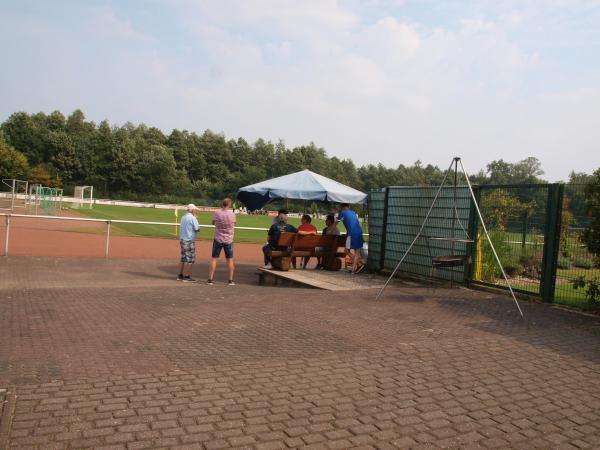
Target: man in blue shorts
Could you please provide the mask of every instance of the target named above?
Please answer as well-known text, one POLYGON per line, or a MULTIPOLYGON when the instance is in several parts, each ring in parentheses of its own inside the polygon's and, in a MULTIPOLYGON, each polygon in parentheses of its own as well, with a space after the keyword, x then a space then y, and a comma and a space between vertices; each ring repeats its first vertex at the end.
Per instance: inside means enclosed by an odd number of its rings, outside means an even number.
POLYGON ((362 228, 359 221, 358 216, 354 211, 349 208, 349 204, 343 203, 345 204, 341 204, 341 210, 336 220, 339 222, 343 223, 346 229, 349 241, 345 247, 349 248, 352 256, 353 263, 351 272, 356 273, 359 263, 360 253, 364 243, 362 228))
POLYGON ((196 217, 197 211, 197 207, 193 204, 186 205, 186 213, 182 218, 180 222, 180 239, 181 257, 180 272, 177 278, 178 281, 189 282, 196 282, 196 280, 191 278, 192 265, 195 263, 195 245, 196 235, 199 230, 199 224, 196 217))

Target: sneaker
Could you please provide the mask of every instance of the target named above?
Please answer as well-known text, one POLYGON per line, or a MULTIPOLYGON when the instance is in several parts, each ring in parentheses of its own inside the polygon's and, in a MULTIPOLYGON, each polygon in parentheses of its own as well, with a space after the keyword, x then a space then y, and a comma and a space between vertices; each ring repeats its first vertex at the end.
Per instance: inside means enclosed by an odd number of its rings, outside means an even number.
POLYGON ((182 274, 179 274, 177 277, 177 281, 183 281, 184 277, 182 274))
POLYGON ((214 284, 213 280, 209 279, 208 279, 206 283, 208 285, 214 285, 214 284))
POLYGON ((190 282, 194 283, 198 281, 194 279, 189 276, 184 276, 182 281, 185 282, 190 282))
POLYGON ((229 280, 228 283, 229 286, 235 286, 235 282, 233 280, 229 280))
POLYGON ((360 265, 362 266, 358 267, 355 273, 357 273, 357 274, 362 272, 366 269, 366 265, 360 265))

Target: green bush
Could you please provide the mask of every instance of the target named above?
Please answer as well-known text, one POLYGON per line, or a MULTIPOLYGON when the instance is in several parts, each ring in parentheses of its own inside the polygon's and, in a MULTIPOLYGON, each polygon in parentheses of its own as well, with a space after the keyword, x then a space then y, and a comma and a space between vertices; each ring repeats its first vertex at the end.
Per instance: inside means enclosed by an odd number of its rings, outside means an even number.
POLYGON ((573 265, 578 268, 588 269, 592 269, 594 265, 592 260, 585 258, 576 258, 573 265))
POLYGON ((575 290, 580 288, 585 289, 585 294, 589 304, 595 307, 600 305, 600 279, 596 279, 586 280, 584 276, 581 276, 571 282, 575 290))
MULTIPOLYGON (((482 280, 489 282, 496 282, 497 278, 502 278, 501 272, 488 241, 484 241, 482 256, 482 280)), ((506 269, 506 263, 511 260, 511 249, 510 245, 506 243, 506 233, 499 230, 492 230, 489 234, 492 242, 497 252, 499 258, 502 262, 506 269)))
POLYGON ((524 268, 518 259, 514 257, 507 257, 503 262, 503 266, 507 275, 511 277, 514 277, 519 275, 523 272, 524 268))
POLYGON ((570 259, 566 258, 559 257, 557 261, 557 266, 559 269, 563 269, 566 270, 571 268, 572 267, 572 263, 570 259))
POLYGON ((532 279, 539 279, 541 271, 541 258, 531 253, 526 253, 520 257, 519 261, 523 268, 522 273, 525 276, 532 279))

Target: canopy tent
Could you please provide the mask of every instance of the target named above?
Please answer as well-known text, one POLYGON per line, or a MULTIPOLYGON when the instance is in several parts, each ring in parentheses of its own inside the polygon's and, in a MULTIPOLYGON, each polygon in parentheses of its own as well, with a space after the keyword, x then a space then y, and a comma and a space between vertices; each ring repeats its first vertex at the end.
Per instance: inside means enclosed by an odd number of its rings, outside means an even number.
POLYGON ((326 201, 344 203, 362 203, 366 201, 367 194, 306 169, 302 171, 275 178, 240 188, 237 197, 250 210, 259 209, 272 200, 281 198, 292 199, 326 201))

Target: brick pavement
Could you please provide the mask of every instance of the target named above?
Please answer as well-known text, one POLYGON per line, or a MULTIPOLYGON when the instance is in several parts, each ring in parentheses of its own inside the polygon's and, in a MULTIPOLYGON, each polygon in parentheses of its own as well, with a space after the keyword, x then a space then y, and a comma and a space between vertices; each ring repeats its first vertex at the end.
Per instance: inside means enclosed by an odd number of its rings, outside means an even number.
POLYGON ((159 261, 103 261, 87 259, 11 258, 0 261, 0 389, 9 389, 0 425, 0 448, 21 449, 251 448, 264 449, 293 448, 504 448, 577 449, 600 448, 600 320, 536 304, 523 304, 526 320, 520 320, 510 299, 462 289, 395 286, 377 303, 373 291, 336 293, 299 289, 258 287, 252 266, 240 266, 238 286, 184 285, 173 280, 172 263, 159 261))

